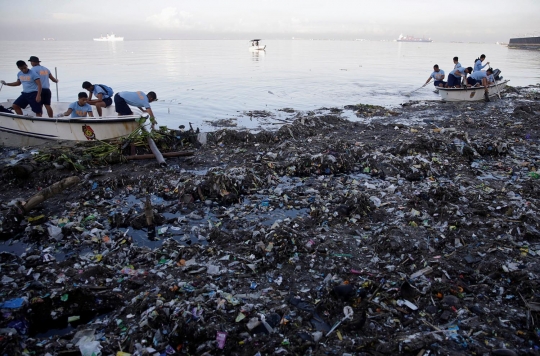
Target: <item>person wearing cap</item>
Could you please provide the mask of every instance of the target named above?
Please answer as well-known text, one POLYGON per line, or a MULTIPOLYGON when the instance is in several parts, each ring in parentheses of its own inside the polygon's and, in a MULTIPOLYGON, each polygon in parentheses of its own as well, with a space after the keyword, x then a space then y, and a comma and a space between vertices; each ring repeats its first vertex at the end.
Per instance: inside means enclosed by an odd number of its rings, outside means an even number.
POLYGON ((50 84, 49 79, 58 84, 58 80, 51 74, 50 70, 40 64, 39 58, 35 56, 31 56, 29 60, 32 66, 32 70, 38 73, 40 77, 42 88, 41 102, 45 107, 48 115, 51 119, 53 116, 53 110, 51 106, 51 100, 52 94, 50 88, 50 84))
POLYGON ((109 107, 112 103, 112 98, 108 94, 107 90, 103 86, 98 84, 94 85, 87 81, 82 83, 82 88, 89 92, 88 104, 96 106, 96 110, 98 114, 98 116, 102 117, 102 108, 109 107), (96 99, 91 99, 94 94, 96 99))
POLYGON ((447 87, 452 88, 454 87, 459 88, 461 84, 461 76, 465 80, 467 76, 467 74, 471 74, 472 72, 472 68, 470 67, 465 68, 463 67, 458 67, 454 69, 449 73, 447 87))
POLYGON ((20 71, 17 75, 17 81, 11 83, 7 83, 3 80, 0 81, 1 84, 8 86, 18 86, 22 85, 23 89, 20 96, 15 101, 12 106, 12 107, 18 115, 23 115, 22 109, 24 109, 29 105, 38 118, 42 116, 42 110, 41 95, 42 89, 40 77, 37 72, 34 71, 27 66, 26 62, 20 60, 16 62, 16 64, 20 71))
POLYGON ((151 91, 147 94, 141 91, 133 92, 124 91, 117 93, 114 97, 115 109, 119 116, 128 115, 134 115, 129 105, 136 106, 142 111, 148 113, 150 116, 150 120, 152 124, 152 129, 156 123, 155 117, 151 108, 150 103, 158 100, 155 92, 151 91))
POLYGON ((434 86, 437 87, 445 87, 446 83, 444 80, 445 76, 445 72, 441 69, 439 67, 436 63, 433 68, 434 70, 428 79, 423 86, 424 87, 432 80, 430 79, 434 79, 434 86))

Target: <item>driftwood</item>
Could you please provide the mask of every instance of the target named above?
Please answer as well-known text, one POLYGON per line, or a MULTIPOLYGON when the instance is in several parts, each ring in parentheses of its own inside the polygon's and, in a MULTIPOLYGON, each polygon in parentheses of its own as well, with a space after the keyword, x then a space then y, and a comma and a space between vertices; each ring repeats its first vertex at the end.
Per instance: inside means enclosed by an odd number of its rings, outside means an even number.
POLYGON ((23 212, 28 212, 44 201, 60 193, 64 190, 80 182, 80 178, 76 176, 72 176, 63 179, 42 190, 38 193, 31 197, 27 202, 22 208, 23 212))
MULTIPOLYGON (((194 155, 194 151, 186 151, 184 152, 170 152, 162 153, 163 158, 164 157, 175 157, 186 156, 190 156, 194 155)), ((151 159, 157 157, 153 154, 143 154, 139 155, 133 155, 126 156, 124 157, 128 160, 138 160, 151 159)))
POLYGON ((147 141, 150 148, 161 167, 163 167, 167 165, 163 156, 159 150, 157 146, 151 137, 148 137, 147 141))

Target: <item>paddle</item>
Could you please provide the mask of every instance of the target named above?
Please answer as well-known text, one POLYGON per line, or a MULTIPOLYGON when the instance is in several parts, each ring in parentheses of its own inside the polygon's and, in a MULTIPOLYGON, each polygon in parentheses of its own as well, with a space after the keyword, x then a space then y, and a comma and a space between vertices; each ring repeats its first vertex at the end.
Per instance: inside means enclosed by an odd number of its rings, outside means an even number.
POLYGON ((423 85, 423 86, 419 88, 408 93, 403 94, 406 96, 409 96, 413 93, 425 87, 425 85, 423 85))
MULTIPOLYGON (((56 84, 57 102, 59 101, 58 88, 58 84, 56 81, 55 85, 56 84)), ((56 80, 58 80, 57 71, 57 67, 55 67, 55 76, 56 80)))

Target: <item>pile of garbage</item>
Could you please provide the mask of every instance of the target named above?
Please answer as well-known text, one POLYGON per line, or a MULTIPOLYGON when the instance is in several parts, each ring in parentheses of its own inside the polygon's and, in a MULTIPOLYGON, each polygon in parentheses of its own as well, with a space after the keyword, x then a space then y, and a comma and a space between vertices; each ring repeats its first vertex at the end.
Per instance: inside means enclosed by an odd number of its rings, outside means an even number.
MULTIPOLYGON (((487 103, 412 102, 359 123, 345 120, 340 109, 309 112, 275 131, 258 132, 222 130, 207 134, 207 142, 190 157, 167 158, 167 167, 152 160, 88 166, 81 170, 69 165, 59 168, 34 160, 32 155, 16 163, 42 167, 23 179, 8 165, 3 168, 0 243, 0 354, 25 355, 341 355, 540 355, 540 171, 539 86, 507 90, 504 99, 487 103), (35 194, 49 189, 31 209, 35 194)), ((379 110, 357 104, 356 111, 379 110)))

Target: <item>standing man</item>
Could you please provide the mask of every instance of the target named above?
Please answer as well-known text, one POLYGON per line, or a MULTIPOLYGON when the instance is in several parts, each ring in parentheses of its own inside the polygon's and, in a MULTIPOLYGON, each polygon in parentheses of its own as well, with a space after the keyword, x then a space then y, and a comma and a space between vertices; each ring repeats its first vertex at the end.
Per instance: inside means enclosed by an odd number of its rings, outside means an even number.
POLYGON ((40 77, 36 72, 28 68, 27 64, 24 61, 20 60, 16 62, 16 64, 20 71, 17 75, 17 81, 11 83, 7 83, 3 80, 0 81, 1 84, 8 86, 20 86, 22 83, 23 89, 20 96, 13 103, 12 107, 18 115, 23 115, 22 109, 24 109, 29 105, 38 118, 42 116, 42 110, 41 95, 42 89, 40 77))
POLYGON ((88 104, 96 106, 96 109, 100 118, 102 115, 102 108, 109 107, 112 103, 112 97, 113 92, 111 88, 105 85, 101 84, 92 85, 89 81, 84 81, 81 87, 89 92, 88 104), (94 94, 96 99, 91 99, 94 94))
POLYGON ((45 107, 49 118, 53 118, 53 111, 51 107, 51 98, 52 96, 50 88, 50 84, 49 79, 58 84, 58 80, 53 76, 48 68, 41 66, 39 58, 35 56, 31 56, 29 60, 32 66, 32 70, 34 70, 40 77, 42 88, 42 93, 41 102, 45 107))
POLYGON ((433 67, 434 71, 430 76, 423 86, 424 87, 432 80, 430 79, 434 79, 434 86, 437 87, 445 87, 446 83, 445 81, 444 83, 445 74, 443 70, 438 68, 440 67, 436 63, 433 67))
POLYGON ((142 111, 148 113, 150 116, 150 120, 152 124, 152 129, 157 122, 151 108, 150 103, 158 100, 155 92, 151 91, 147 94, 141 91, 134 92, 122 91, 124 92, 117 93, 114 97, 115 109, 119 116, 128 115, 134 115, 129 105, 136 106, 142 111))
POLYGON ((458 58, 457 56, 453 58, 454 65, 454 69, 455 69, 462 66, 459 62, 458 58))

